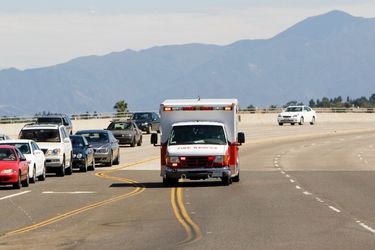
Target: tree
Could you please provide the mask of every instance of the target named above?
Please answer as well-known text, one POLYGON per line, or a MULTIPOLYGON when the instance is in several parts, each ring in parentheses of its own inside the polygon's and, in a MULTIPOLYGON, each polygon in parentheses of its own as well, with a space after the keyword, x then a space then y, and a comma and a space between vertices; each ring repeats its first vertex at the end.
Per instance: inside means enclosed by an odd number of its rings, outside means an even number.
POLYGON ((113 108, 119 113, 128 112, 128 104, 124 101, 126 100, 121 100, 117 102, 116 103, 113 108))

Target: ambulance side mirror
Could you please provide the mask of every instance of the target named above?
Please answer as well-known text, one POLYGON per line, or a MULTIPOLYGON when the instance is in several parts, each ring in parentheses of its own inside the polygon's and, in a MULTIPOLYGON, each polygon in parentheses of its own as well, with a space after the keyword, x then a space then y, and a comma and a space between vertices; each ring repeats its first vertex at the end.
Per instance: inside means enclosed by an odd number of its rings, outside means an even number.
POLYGON ((245 143, 245 134, 243 132, 239 132, 237 136, 238 140, 238 143, 243 144, 241 143, 245 143))
POLYGON ((151 136, 151 145, 152 143, 155 147, 158 142, 158 134, 156 133, 152 133, 151 136))

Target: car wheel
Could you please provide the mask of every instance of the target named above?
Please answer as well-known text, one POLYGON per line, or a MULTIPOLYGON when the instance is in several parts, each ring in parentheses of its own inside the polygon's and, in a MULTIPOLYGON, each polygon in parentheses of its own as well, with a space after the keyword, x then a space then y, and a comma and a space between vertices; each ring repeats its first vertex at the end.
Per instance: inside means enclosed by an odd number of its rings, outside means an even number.
POLYGON ((303 125, 304 123, 304 118, 302 116, 300 119, 299 125, 303 125))
POLYGON ((315 117, 313 117, 311 122, 309 123, 312 125, 316 124, 315 123, 315 117))
POLYGON ((38 176, 38 181, 45 181, 46 177, 46 167, 44 162, 43 171, 42 175, 38 176))
POLYGON ((279 126, 283 126, 283 123, 279 123, 279 126))
POLYGON ((141 146, 142 144, 142 136, 141 136, 137 144, 137 146, 141 146))
POLYGON ((29 173, 27 170, 27 175, 25 180, 22 181, 22 186, 24 187, 28 187, 29 185, 29 173))
POLYGON ((292 123, 290 124, 294 126, 295 124, 296 123, 292 123))
POLYGON ((62 177, 65 176, 65 156, 63 159, 62 166, 61 164, 59 171, 58 169, 57 175, 62 177))
POLYGON ((36 181, 36 167, 34 164, 32 176, 29 181, 31 183, 35 183, 36 181))
POLYGON ((83 172, 87 172, 88 168, 88 163, 86 158, 85 161, 83 165, 81 166, 80 171, 83 172))
POLYGON ((147 134, 151 134, 152 130, 151 125, 149 128, 148 126, 147 133, 147 134))
POLYGON ((136 138, 134 137, 131 143, 131 147, 135 147, 136 145, 136 138))
POLYGON ((13 187, 16 189, 21 189, 21 172, 19 172, 17 182, 13 184, 13 187))
POLYGON ((73 171, 72 164, 72 156, 71 156, 68 169, 66 171, 67 176, 68 175, 72 175, 73 171))
POLYGON ((116 158, 113 163, 115 165, 119 165, 120 161, 120 154, 118 151, 118 156, 116 158))
POLYGON ((113 152, 111 152, 110 161, 105 164, 107 166, 112 166, 113 162, 113 152))

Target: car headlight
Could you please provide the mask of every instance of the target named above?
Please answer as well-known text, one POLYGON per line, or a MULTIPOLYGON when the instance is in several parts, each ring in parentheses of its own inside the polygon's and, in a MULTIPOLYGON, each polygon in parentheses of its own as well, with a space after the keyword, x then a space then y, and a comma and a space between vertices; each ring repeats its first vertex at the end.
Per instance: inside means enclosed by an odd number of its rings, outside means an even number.
POLYGON ((293 117, 298 117, 299 115, 298 113, 297 115, 293 115, 293 117))
POLYGON ((16 173, 16 170, 12 169, 5 169, 0 172, 2 174, 11 174, 16 173))
POLYGON ((149 123, 148 122, 144 122, 143 124, 142 122, 142 126, 148 126, 149 123))
POLYGON ((61 153, 61 149, 59 148, 54 148, 56 149, 51 149, 47 150, 46 155, 60 155, 61 153))
POLYGON ((76 156, 76 158, 81 159, 83 155, 80 153, 79 152, 76 156))

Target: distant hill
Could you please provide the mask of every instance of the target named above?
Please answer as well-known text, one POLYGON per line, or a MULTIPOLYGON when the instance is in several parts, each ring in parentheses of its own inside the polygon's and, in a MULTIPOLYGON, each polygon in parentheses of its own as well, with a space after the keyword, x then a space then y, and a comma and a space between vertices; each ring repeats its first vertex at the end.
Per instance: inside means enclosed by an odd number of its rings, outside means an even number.
POLYGON ((375 92, 375 18, 354 17, 341 11, 333 11, 322 15, 308 18, 270 39, 264 40, 242 40, 226 46, 195 44, 156 47, 139 51, 127 50, 102 56, 91 56, 78 58, 55 66, 21 71, 16 69, 0 70, 0 115, 31 114, 46 111, 70 113, 111 111, 116 101, 123 99, 127 101, 131 110, 157 110, 160 102, 167 98, 238 98, 243 107, 250 105, 259 106, 280 105, 292 100, 307 102, 312 98, 347 96, 353 97, 368 96, 375 92))

